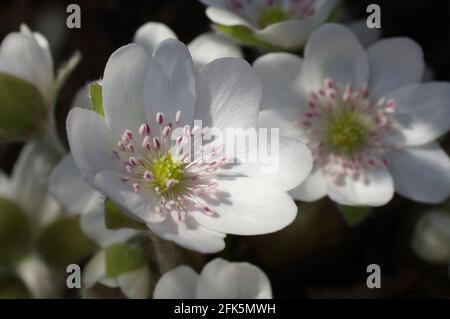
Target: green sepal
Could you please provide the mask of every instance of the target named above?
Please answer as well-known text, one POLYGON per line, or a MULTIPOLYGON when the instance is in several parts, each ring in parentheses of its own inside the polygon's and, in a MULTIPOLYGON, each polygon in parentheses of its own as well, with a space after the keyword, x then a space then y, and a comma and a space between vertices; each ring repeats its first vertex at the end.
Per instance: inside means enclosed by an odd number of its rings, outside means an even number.
POLYGON ((89 84, 89 90, 91 102, 94 111, 96 112, 103 117, 104 117, 103 101, 102 96, 102 86, 99 82, 96 82, 89 84))
POLYGON ((105 223, 107 228, 114 230, 126 228, 134 229, 139 230, 148 230, 148 227, 146 225, 135 220, 130 217, 120 208, 113 202, 109 199, 105 199, 105 223))
POLYGON ((108 247, 105 250, 105 257, 106 275, 111 278, 114 278, 126 273, 136 270, 142 267, 146 264, 146 259, 144 254, 138 249, 134 247, 124 243, 119 243, 108 247))
POLYGON ((35 86, 28 82, 12 75, 0 72, 0 142, 23 141, 42 134, 48 124, 47 113, 48 112, 44 98, 40 92, 35 86))
POLYGON ((349 206, 337 204, 337 206, 339 210, 342 214, 345 219, 350 226, 353 226, 361 222, 366 218, 372 213, 372 208, 370 207, 354 206, 349 206))

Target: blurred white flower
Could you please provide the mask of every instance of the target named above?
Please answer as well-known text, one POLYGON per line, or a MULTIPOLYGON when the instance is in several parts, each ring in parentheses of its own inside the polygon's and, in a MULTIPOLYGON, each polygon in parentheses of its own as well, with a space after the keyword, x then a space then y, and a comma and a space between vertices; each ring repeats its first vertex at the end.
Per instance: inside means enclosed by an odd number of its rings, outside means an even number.
POLYGON ((411 243, 413 251, 420 257, 428 262, 440 264, 447 264, 450 260, 450 213, 442 211, 435 210, 426 213, 420 217, 417 223, 414 235, 411 243))
POLYGON ((346 205, 379 206, 389 202, 395 191, 404 196, 419 202, 436 203, 445 200, 450 192, 450 161, 448 156, 434 140, 450 129, 450 84, 446 82, 435 82, 421 83, 424 69, 423 53, 419 45, 407 38, 395 38, 378 41, 366 51, 351 32, 345 27, 337 24, 327 24, 312 33, 306 45, 304 59, 285 53, 268 54, 255 61, 254 66, 262 81, 264 93, 260 118, 260 127, 279 127, 281 135, 299 139, 310 145, 315 161, 313 171, 306 181, 290 193, 294 198, 307 201, 315 201, 328 194, 334 201, 346 205))
POLYGON ((38 88, 46 101, 50 102, 53 96, 55 81, 55 77, 53 65, 53 61, 47 40, 41 34, 31 32, 26 25, 22 24, 19 32, 14 32, 7 35, 2 42, 0 46, 0 72, 4 72, 15 76, 29 82, 38 88))
POLYGON ((192 268, 185 266, 180 266, 167 272, 161 277, 156 286, 154 291, 153 298, 158 299, 272 299, 272 291, 269 279, 261 269, 251 264, 243 262, 229 262, 220 258, 217 258, 206 264, 199 276, 192 268))
POLYGON ((269 46, 289 50, 298 49, 303 46, 307 38, 312 31, 329 18, 338 1, 332 0, 254 0, 250 1, 244 0, 199 0, 207 6, 206 13, 210 20, 215 23, 217 29, 239 40, 245 44, 252 44, 265 47, 269 46))
MULTIPOLYGON (((36 239, 42 229, 56 219, 62 212, 62 208, 51 196, 48 192, 48 177, 56 161, 51 152, 41 143, 34 142, 25 145, 20 154, 14 166, 11 176, 8 177, 0 171, 0 197, 6 198, 18 204, 27 215, 31 240, 32 241, 36 239)), ((16 270, 19 276, 24 282, 34 298, 46 298, 55 297, 57 290, 52 272, 48 266, 35 254, 32 253, 16 265, 16 270)))
POLYGON ((22 24, 19 32, 13 32, 7 35, 3 40, 0 46, 0 71, 15 76, 32 84, 38 88, 48 106, 52 107, 56 95, 58 90, 66 78, 77 64, 80 58, 79 54, 75 54, 69 61, 60 71, 56 77, 55 74, 53 61, 49 45, 46 38, 39 33, 33 32, 24 24, 22 24))
POLYGON ((302 144, 292 139, 280 139, 279 170, 276 174, 261 174, 258 164, 241 164, 224 171, 221 159, 214 163, 188 163, 179 152, 179 143, 191 136, 193 119, 203 120, 203 126, 223 129, 231 127, 245 129, 255 127, 262 93, 259 81, 250 66, 243 60, 232 58, 217 59, 195 72, 189 51, 180 41, 168 39, 160 43, 151 56, 139 44, 131 44, 116 51, 108 61, 102 82, 104 118, 93 111, 77 108, 71 110, 67 120, 68 137, 74 160, 86 181, 129 213, 143 222, 156 234, 187 248, 206 253, 215 252, 224 248, 224 238, 227 233, 246 235, 260 234, 276 231, 290 224, 297 214, 297 208, 286 192, 300 183, 311 170, 311 156, 309 150, 302 144), (170 135, 178 131, 179 136, 170 135))
MULTIPOLYGON (((215 59, 225 57, 231 57, 242 58, 243 56, 241 49, 229 39, 221 35, 210 32, 198 36, 188 44, 188 48, 192 57, 195 66, 198 68, 210 62, 215 59)), ((151 55, 159 43, 168 38, 177 39, 176 35, 169 27, 164 24, 156 22, 148 22, 140 27, 135 33, 133 41, 143 46, 151 55)))

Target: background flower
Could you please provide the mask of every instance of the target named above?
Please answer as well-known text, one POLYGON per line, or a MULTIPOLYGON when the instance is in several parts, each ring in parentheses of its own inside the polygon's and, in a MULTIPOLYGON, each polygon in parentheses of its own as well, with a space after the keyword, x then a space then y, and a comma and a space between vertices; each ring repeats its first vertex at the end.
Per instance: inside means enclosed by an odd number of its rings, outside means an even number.
POLYGON ((207 264, 199 275, 191 268, 187 266, 180 266, 167 272, 161 277, 156 286, 153 297, 156 299, 272 299, 272 291, 270 281, 264 272, 260 269, 252 264, 241 262, 236 262, 232 263, 220 258, 216 258, 207 264))
POLYGON ((434 140, 449 130, 450 122, 444 119, 450 115, 450 85, 446 82, 432 82, 421 84, 424 67, 422 50, 414 41, 404 38, 380 40, 368 48, 366 52, 353 34, 342 25, 328 24, 321 27, 312 34, 306 45, 304 59, 285 53, 274 53, 259 58, 254 65, 263 82, 264 92, 260 122, 261 127, 280 127, 282 135, 305 141, 312 149, 315 160, 315 169, 306 182, 290 193, 299 200, 314 201, 328 194, 334 201, 346 205, 378 206, 386 204, 393 196, 394 188, 399 194, 420 202, 435 203, 444 201, 450 193, 450 159, 434 140))

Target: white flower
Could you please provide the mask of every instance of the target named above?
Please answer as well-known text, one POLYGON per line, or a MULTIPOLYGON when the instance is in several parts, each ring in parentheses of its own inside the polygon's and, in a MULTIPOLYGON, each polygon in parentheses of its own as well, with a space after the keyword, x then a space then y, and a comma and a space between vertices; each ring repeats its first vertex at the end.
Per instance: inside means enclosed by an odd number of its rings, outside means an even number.
POLYGON ((193 269, 187 266, 180 266, 165 273, 158 282, 155 288, 153 296, 156 299, 272 299, 272 291, 269 279, 263 271, 257 267, 251 264, 243 262, 229 262, 220 258, 217 258, 205 265, 200 275, 196 273, 193 269))
POLYGON ((260 123, 261 127, 279 127, 281 135, 299 139, 307 143, 312 150, 316 166, 308 179, 291 193, 298 200, 315 201, 328 194, 334 201, 346 205, 378 206, 386 204, 392 197, 395 189, 399 194, 420 202, 433 203, 444 201, 450 192, 450 159, 434 140, 450 129, 450 84, 445 82, 420 83, 424 67, 422 49, 413 41, 406 38, 397 38, 382 40, 375 43, 366 52, 350 31, 342 25, 328 24, 314 31, 306 45, 304 59, 284 53, 266 55, 255 61, 254 66, 263 83, 264 93, 260 123))
POLYGON ((282 169, 271 175, 262 175, 257 164, 236 165, 226 170, 222 168, 223 161, 186 163, 186 158, 179 153, 179 143, 188 140, 188 133, 198 129, 191 127, 194 119, 202 120, 203 126, 224 129, 230 127, 250 128, 255 127, 262 93, 259 81, 251 68, 245 61, 233 58, 217 59, 195 72, 189 52, 183 44, 173 39, 167 39, 160 43, 151 56, 139 44, 131 44, 116 51, 108 61, 102 82, 103 94, 104 118, 92 111, 76 108, 71 111, 67 120, 68 137, 74 160, 86 181, 94 188, 110 198, 135 217, 147 224, 151 231, 167 240, 171 240, 185 247, 206 253, 219 251, 224 248, 224 238, 226 233, 245 235, 261 234, 278 230, 289 224, 296 216, 297 208, 286 192, 304 179, 311 168, 311 154, 305 146, 291 139, 280 139, 279 165, 282 169), (179 137, 171 136, 171 131, 179 137))
MULTIPOLYGON (((188 44, 188 48, 191 54, 195 66, 200 67, 210 62, 215 59, 225 57, 243 58, 242 50, 230 40, 224 36, 210 32, 198 35, 193 41, 188 44)), ((134 36, 134 42, 143 46, 151 55, 160 42, 166 39, 177 39, 176 35, 169 27, 164 24, 156 22, 148 22, 140 27, 136 32, 134 36)))
POLYGON ((450 213, 438 210, 434 210, 424 214, 417 222, 415 232, 412 241, 412 249, 421 258, 432 263, 443 264, 449 263, 450 259, 450 213))
MULTIPOLYGON (((14 166, 11 176, 8 177, 0 171, 0 196, 11 200, 18 204, 26 214, 29 222, 32 240, 36 239, 42 229, 53 221, 62 213, 61 207, 51 196, 48 192, 48 177, 56 161, 49 151, 46 146, 36 142, 25 144, 14 166)), ((54 297, 57 292, 57 289, 54 284, 55 279, 49 267, 36 254, 32 254, 21 261, 17 266, 16 271, 31 292, 33 297, 38 298, 47 298, 54 297)))
MULTIPOLYGON (((234 35, 239 39, 239 33, 245 32, 245 39, 252 37, 255 45, 268 46, 291 50, 300 48, 305 42, 310 33, 321 24, 325 22, 330 15, 332 10, 336 5, 337 1, 333 0, 255 0, 251 1, 243 0, 199 0, 207 6, 206 15, 217 25, 219 30, 227 33, 227 27, 232 27, 245 28, 246 32, 239 28, 234 31, 234 35), (246 35, 248 31, 251 35, 246 35)), ((229 34, 233 36, 233 31, 229 34)))
POLYGON ((2 42, 0 48, 0 72, 4 72, 10 74, 27 81, 37 87, 46 101, 48 102, 52 99, 55 80, 55 76, 53 66, 53 60, 50 51, 49 45, 47 41, 41 34, 31 31, 26 25, 22 24, 19 32, 14 32, 7 35, 2 42))

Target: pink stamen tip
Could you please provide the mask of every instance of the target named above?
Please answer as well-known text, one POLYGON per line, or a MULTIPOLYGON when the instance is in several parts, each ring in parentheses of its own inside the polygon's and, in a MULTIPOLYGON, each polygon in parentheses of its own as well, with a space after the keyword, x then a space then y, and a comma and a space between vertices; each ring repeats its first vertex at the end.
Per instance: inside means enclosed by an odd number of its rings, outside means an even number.
POLYGON ((178 145, 180 145, 183 141, 184 138, 181 134, 178 138, 177 136, 176 143, 178 145))
POLYGON ((127 137, 129 141, 133 140, 133 134, 130 130, 126 130, 124 133, 124 137, 125 136, 127 137))
POLYGON ((142 142, 142 147, 146 149, 148 151, 150 151, 151 147, 150 137, 149 136, 145 136, 142 142))
POLYGON ((133 187, 132 185, 133 189, 134 192, 139 192, 140 191, 140 187, 138 183, 133 183, 133 187))
POLYGON ((177 111, 175 117, 175 123, 178 124, 181 120, 181 111, 177 111))
POLYGON ((153 174, 151 172, 147 171, 145 171, 143 175, 144 180, 151 180, 153 178, 153 174))
POLYGON ((178 183, 177 180, 173 179, 169 179, 166 184, 166 188, 168 189, 173 187, 174 186, 178 183))
POLYGON ((126 148, 129 152, 134 153, 134 148, 133 143, 132 145, 131 143, 127 145, 126 148))
POLYGON ((144 136, 149 134, 150 132, 150 128, 148 124, 147 123, 143 123, 139 128, 139 132, 140 136, 144 137, 144 136))
POLYGON ((121 181, 124 182, 128 182, 129 180, 129 178, 127 177, 121 177, 121 181))
POLYGON ((214 210, 213 210, 209 207, 208 206, 204 206, 203 208, 203 212, 206 214, 210 216, 214 214, 214 210))
POLYGON ((332 80, 328 78, 326 79, 325 79, 324 83, 327 88, 330 89, 334 88, 334 84, 332 80))
POLYGON ((153 145, 158 151, 160 148, 161 144, 159 138, 155 137, 154 137, 152 141, 153 141, 153 145))
POLYGON ((165 126, 163 130, 163 137, 167 137, 171 132, 171 127, 169 126, 165 126))
POLYGON ((158 112, 156 115, 156 122, 161 125, 164 121, 164 114, 162 112, 158 112))
POLYGON ((126 150, 125 145, 122 141, 119 141, 117 145, 117 146, 120 150, 124 151, 126 150))

